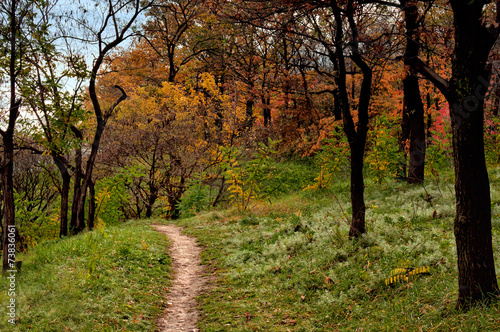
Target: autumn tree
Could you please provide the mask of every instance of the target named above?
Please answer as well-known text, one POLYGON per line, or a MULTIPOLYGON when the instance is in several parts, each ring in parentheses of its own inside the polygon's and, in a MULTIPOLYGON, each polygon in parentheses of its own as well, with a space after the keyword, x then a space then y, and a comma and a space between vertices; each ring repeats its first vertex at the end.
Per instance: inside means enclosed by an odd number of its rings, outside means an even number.
MULTIPOLYGON (((222 94, 213 77, 206 72, 196 85, 184 85, 167 82, 160 88, 153 86, 140 87, 131 92, 131 100, 124 105, 109 128, 110 132, 104 143, 102 156, 110 167, 121 167, 121 165, 137 166, 143 169, 144 187, 135 189, 136 193, 145 192, 143 199, 147 217, 152 216, 155 203, 159 200, 166 201, 166 218, 175 219, 180 216, 180 202, 184 193, 191 184, 194 174, 203 174, 206 170, 219 162, 220 155, 217 151, 224 145, 229 145, 241 128, 244 120, 243 108, 235 107, 233 101, 228 95, 222 94), (224 123, 219 124, 221 114, 224 123)), ((143 186, 140 181, 137 186, 143 186)))
POLYGON ((211 19, 203 2, 199 0, 186 0, 166 1, 162 0, 154 3, 147 12, 148 20, 144 25, 144 31, 142 37, 157 56, 156 61, 164 65, 167 72, 167 82, 174 82, 177 74, 182 67, 185 66, 198 56, 210 49, 210 43, 211 35, 204 30, 204 27, 211 19))
MULTIPOLYGON (((371 95, 373 73, 372 66, 365 54, 369 39, 364 32, 359 30, 359 26, 363 26, 363 21, 369 11, 362 3, 353 0, 345 2, 329 1, 331 2, 312 1, 300 2, 296 1, 276 2, 269 3, 260 1, 244 2, 238 8, 238 14, 243 7, 250 17, 256 16, 261 19, 273 22, 276 28, 309 40, 312 47, 300 49, 299 54, 304 54, 309 51, 311 61, 301 70, 314 70, 322 75, 332 78, 335 84, 336 107, 342 114, 343 128, 349 143, 351 164, 351 184, 352 220, 349 235, 356 238, 365 232, 365 216, 363 162, 368 130, 369 110, 371 95), (347 85, 349 78, 355 76, 359 77, 358 95, 354 104, 347 85), (253 3, 252 7, 245 3, 253 3)), ((252 21, 249 17, 245 21, 252 21)), ((308 90, 304 85, 304 91, 308 90)))
POLYGON ((473 1, 465 2, 453 0, 450 4, 453 11, 454 39, 455 43, 453 52, 451 77, 447 80, 439 75, 418 58, 413 59, 412 65, 441 91, 449 103, 453 138, 453 152, 455 175, 456 214, 454 224, 454 230, 458 255, 459 291, 457 306, 461 308, 467 308, 471 305, 486 301, 499 293, 495 270, 492 245, 491 216, 491 203, 488 174, 485 161, 483 132, 484 128, 484 101, 489 85, 491 69, 488 63, 488 56, 499 34, 500 10, 497 2, 496 17, 486 15, 485 7, 492 5, 487 1, 473 1))

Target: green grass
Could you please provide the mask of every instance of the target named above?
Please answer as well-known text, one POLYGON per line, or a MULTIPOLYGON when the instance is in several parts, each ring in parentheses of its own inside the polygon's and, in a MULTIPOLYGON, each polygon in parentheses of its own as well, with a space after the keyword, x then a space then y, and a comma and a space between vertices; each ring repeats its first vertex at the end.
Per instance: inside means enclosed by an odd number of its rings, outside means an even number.
MULTIPOLYGON (((208 292, 200 297, 202 313, 199 327, 203 331, 500 331, 500 302, 494 302, 490 307, 477 307, 465 313, 456 311, 457 285, 456 253, 452 227, 455 208, 453 184, 448 180, 453 176, 428 177, 424 185, 410 185, 385 178, 380 184, 368 176, 366 180, 367 232, 360 240, 348 240, 348 221, 351 211, 348 179, 341 177, 325 189, 302 191, 316 176, 310 164, 283 164, 277 166, 282 175, 264 184, 266 188, 274 188, 279 182, 286 188, 279 194, 269 195, 265 201, 255 202, 243 214, 234 209, 203 212, 177 222, 204 245, 203 262, 207 265, 214 284, 208 292), (389 286, 384 282, 395 268, 412 268, 430 266, 430 273, 415 276, 389 286)), ((171 263, 166 251, 168 243, 167 238, 151 229, 148 224, 161 220, 135 221, 39 245, 30 254, 18 256, 23 262, 23 270, 17 275, 18 331, 155 331, 155 320, 164 308, 171 267, 171 263)), ((500 263, 500 169, 490 170, 495 259, 500 263)), ((6 305, 1 306, 0 330, 12 330, 7 322, 6 305)), ((9 299, 6 291, 1 291, 0 301, 5 304, 9 299)), ((3 278, 0 283, 1 289, 8 289, 7 279, 3 278)))
MULTIPOLYGON (((155 320, 166 306, 166 294, 171 272, 171 262, 167 252, 168 241, 165 236, 153 230, 149 225, 150 221, 131 221, 121 225, 97 230, 61 240, 56 240, 40 244, 27 255, 18 255, 18 259, 23 261, 22 271, 17 274, 16 286, 17 320, 15 328, 7 322, 6 304, 9 302, 8 291, 1 291, 0 330, 7 331, 153 331, 155 327, 155 320)), ((6 277, 0 280, 0 289, 8 289, 6 277)))
MULTIPOLYGON (((266 203, 254 204, 250 211, 241 216, 235 211, 212 211, 178 222, 199 239, 206 248, 202 259, 218 277, 213 289, 201 297, 203 311, 200 326, 202 331, 453 331, 500 330, 500 308, 497 302, 487 308, 475 308, 465 314, 454 310, 457 293, 456 253, 452 228, 454 213, 453 184, 430 180, 424 185, 410 185, 390 180, 377 184, 369 180, 366 185, 367 233, 361 240, 353 241, 348 240, 348 226, 345 219, 350 214, 348 184, 344 179, 323 190, 302 192, 266 203), (387 287, 384 282, 394 268, 430 266, 430 274, 420 275, 387 287)), ((492 172, 493 226, 496 261, 500 262, 500 209, 496 203, 500 200, 497 172, 492 172)))

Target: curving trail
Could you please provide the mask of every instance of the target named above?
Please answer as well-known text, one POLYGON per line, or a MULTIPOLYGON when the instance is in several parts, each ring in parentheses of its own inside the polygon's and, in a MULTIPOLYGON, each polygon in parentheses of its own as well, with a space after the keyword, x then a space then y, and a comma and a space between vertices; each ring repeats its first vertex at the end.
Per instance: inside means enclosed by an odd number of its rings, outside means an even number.
POLYGON ((173 262, 174 278, 169 293, 166 295, 168 304, 165 315, 159 319, 157 323, 159 332, 199 331, 196 325, 199 317, 199 313, 197 309, 197 303, 195 298, 200 294, 206 284, 206 279, 203 275, 204 269, 200 260, 201 249, 196 243, 196 239, 186 236, 181 233, 181 228, 174 225, 152 225, 153 228, 169 237, 172 243, 170 250, 173 262))

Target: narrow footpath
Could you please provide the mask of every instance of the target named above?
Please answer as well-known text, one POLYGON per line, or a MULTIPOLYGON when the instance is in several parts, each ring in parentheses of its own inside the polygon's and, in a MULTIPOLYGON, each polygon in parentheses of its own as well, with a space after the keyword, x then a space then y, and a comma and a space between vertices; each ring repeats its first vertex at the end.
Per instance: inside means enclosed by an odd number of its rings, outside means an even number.
POLYGON ((199 318, 199 313, 197 309, 197 303, 195 298, 199 295, 207 283, 207 279, 203 276, 204 268, 201 264, 201 248, 197 245, 196 240, 181 233, 181 228, 174 225, 153 225, 154 229, 168 236, 172 243, 170 249, 174 272, 174 279, 171 286, 170 291, 167 295, 167 307, 165 315, 157 321, 158 331, 163 332, 172 332, 185 331, 192 332, 199 331, 196 325, 199 318))

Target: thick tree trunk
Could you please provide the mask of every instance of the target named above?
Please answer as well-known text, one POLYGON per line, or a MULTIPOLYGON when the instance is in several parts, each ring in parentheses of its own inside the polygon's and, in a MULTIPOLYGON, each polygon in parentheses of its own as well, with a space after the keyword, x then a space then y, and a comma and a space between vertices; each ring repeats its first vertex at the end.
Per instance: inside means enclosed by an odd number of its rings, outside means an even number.
POLYGON ((485 161, 483 132, 484 120, 484 101, 490 78, 486 64, 490 50, 498 35, 498 30, 493 34, 482 25, 482 9, 485 2, 481 1, 464 2, 456 0, 450 2, 454 11, 455 47, 452 63, 452 77, 449 83, 449 92, 447 96, 450 106, 450 112, 452 123, 455 173, 456 213, 454 228, 457 249, 459 281, 459 293, 457 307, 466 308, 473 304, 486 301, 499 292, 495 271, 492 244, 491 219, 491 205, 488 174, 485 161))
MULTIPOLYGON (((488 174, 485 161, 484 148, 484 99, 489 85, 490 71, 487 67, 489 53, 499 35, 500 29, 493 27, 486 27, 483 23, 483 7, 488 2, 480 0, 472 1, 450 0, 454 15, 455 43, 451 78, 448 82, 431 70, 420 60, 413 62, 413 66, 434 83, 444 95, 449 103, 453 138, 453 149, 455 176, 456 214, 454 224, 454 230, 456 242, 459 289, 457 308, 467 309, 472 305, 486 302, 499 293, 493 256, 491 222, 491 205, 488 174)), ((500 14, 496 17, 500 22, 500 14)))
MULTIPOLYGON (((494 294, 498 294, 498 287, 496 277, 492 246, 491 219, 491 207, 488 175, 484 157, 482 121, 483 110, 482 106, 469 114, 469 118, 453 121, 453 139, 455 171, 456 214, 454 228, 457 249, 459 278, 459 290, 458 307, 464 307, 480 301, 494 294)), ((463 111, 463 102, 458 102, 450 108, 452 114, 456 119, 463 111)))

